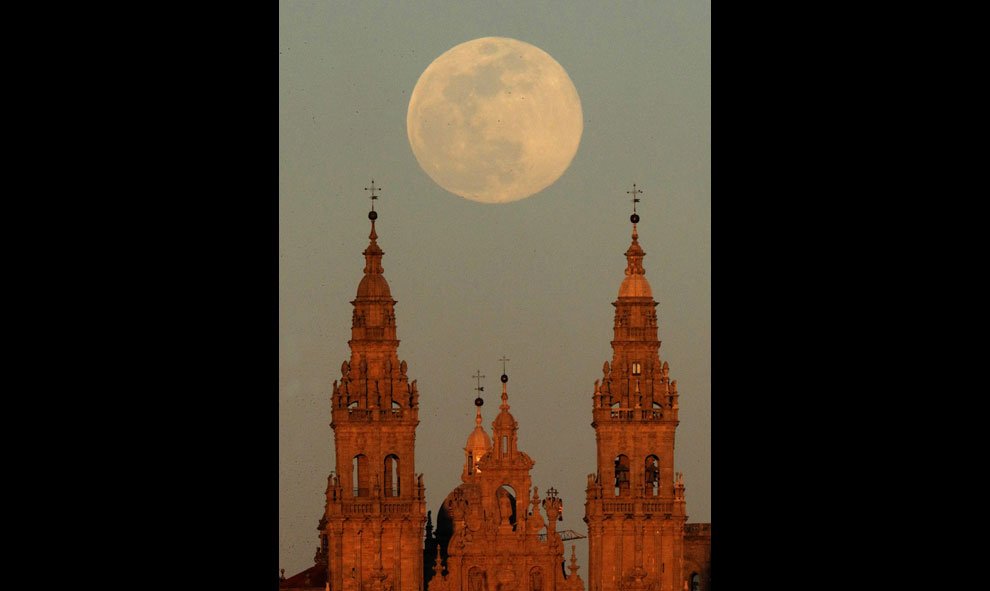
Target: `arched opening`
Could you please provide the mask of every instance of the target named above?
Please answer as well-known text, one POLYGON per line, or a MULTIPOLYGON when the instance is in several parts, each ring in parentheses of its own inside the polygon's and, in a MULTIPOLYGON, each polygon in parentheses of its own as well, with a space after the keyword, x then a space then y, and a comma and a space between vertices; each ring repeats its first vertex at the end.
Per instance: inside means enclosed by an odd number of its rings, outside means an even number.
POLYGON ((632 375, 635 376, 640 376, 642 372, 642 367, 640 363, 641 362, 633 362, 631 367, 632 369, 632 375))
POLYGON ((648 496, 659 496, 660 466, 659 458, 655 455, 648 455, 645 460, 645 479, 646 483, 645 494, 648 496))
POLYGON ((468 591, 486 591, 487 589, 486 573, 479 566, 472 566, 468 572, 468 591))
POLYGON ((368 472, 368 457, 363 454, 357 454, 351 464, 352 483, 354 486, 354 497, 367 497, 370 493, 369 480, 372 476, 368 472))
POLYGON ((535 567, 530 570, 529 577, 529 591, 544 591, 543 570, 539 567, 535 567))
POLYGON ((469 469, 468 470, 468 476, 470 476, 481 472, 479 465, 485 454, 484 452, 477 453, 473 450, 468 452, 467 459, 469 469))
POLYGON ((508 436, 502 436, 501 439, 501 448, 502 454, 507 454, 508 452, 508 436))
POLYGON ((516 513, 516 499, 515 490, 509 484, 504 484, 496 490, 496 497, 499 516, 499 523, 502 524, 508 523, 514 530, 517 518, 516 513))
POLYGON ((700 576, 697 572, 693 572, 690 577, 690 591, 700 591, 701 587, 700 586, 700 576))
POLYGON ((347 406, 348 410, 353 410, 357 408, 358 404, 358 400, 352 400, 347 406))
POLYGON ((629 487, 629 474, 630 468, 629 459, 625 454, 620 454, 615 459, 614 463, 615 481, 614 480, 615 495, 618 496, 624 491, 628 491, 629 487))
POLYGON ((384 464, 383 480, 384 486, 384 496, 389 497, 400 497, 399 458, 395 454, 391 454, 385 457, 384 464))

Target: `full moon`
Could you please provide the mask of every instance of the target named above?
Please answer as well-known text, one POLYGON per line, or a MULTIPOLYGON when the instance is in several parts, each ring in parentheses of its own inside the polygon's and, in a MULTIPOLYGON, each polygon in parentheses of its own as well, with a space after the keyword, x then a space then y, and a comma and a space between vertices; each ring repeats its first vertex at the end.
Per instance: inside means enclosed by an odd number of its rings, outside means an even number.
POLYGON ((421 75, 411 95, 407 115, 407 133, 412 150, 420 166, 441 187, 464 198, 485 203, 506 203, 530 197, 557 181, 567 169, 577 151, 583 131, 582 109, 577 91, 564 68, 546 52, 528 43, 505 37, 486 37, 459 44, 436 58, 421 75))

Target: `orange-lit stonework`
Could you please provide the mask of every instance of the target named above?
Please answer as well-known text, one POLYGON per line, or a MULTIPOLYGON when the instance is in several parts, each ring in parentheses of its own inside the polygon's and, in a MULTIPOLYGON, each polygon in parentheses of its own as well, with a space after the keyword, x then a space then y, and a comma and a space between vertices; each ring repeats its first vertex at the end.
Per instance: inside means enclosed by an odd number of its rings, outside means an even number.
MULTIPOLYGON (((589 542, 589 591, 650 591, 691 589, 690 573, 685 574, 684 537, 686 520, 685 489, 681 475, 674 471, 675 430, 678 424, 678 383, 670 378, 668 362, 660 360, 657 307, 643 265, 644 252, 638 241, 636 223, 638 216, 633 214, 632 244, 626 252, 627 266, 615 303, 612 362, 604 362, 602 379, 595 381, 592 412, 597 446, 597 472, 588 475, 585 510, 589 542)), ((695 589, 707 589, 707 584, 696 579, 695 589)))
POLYGON ((468 438, 461 484, 447 496, 438 514, 436 536, 426 535, 427 556, 434 554, 433 573, 427 573, 428 591, 584 591, 584 586, 577 572, 576 556, 572 556, 569 575, 565 575, 561 567, 564 562, 564 544, 556 525, 562 511, 562 501, 551 487, 541 500, 537 487, 532 489, 530 471, 535 463, 526 453, 518 449, 518 424, 510 412, 507 386, 508 376, 503 373, 500 411, 492 424, 492 438, 483 431, 479 404, 475 429, 468 438))
POLYGON ((419 422, 417 381, 408 381, 407 364, 398 358, 394 301, 383 273, 382 258, 373 218, 369 244, 364 253, 366 263, 353 305, 351 357, 342 363, 340 380, 333 383, 331 415, 337 462, 336 470, 328 478, 324 515, 319 524, 320 543, 314 568, 282 582, 282 587, 310 587, 343 591, 420 591, 423 586, 422 552, 426 505, 422 475, 415 472, 415 431, 419 422))
POLYGON ((530 481, 534 460, 518 448, 518 423, 510 412, 507 375, 503 372, 501 402, 490 436, 484 429, 479 397, 474 429, 467 435, 460 485, 446 496, 437 513, 436 528, 427 516, 423 475, 415 473, 415 439, 419 410, 417 382, 408 378, 406 363, 397 357, 395 302, 385 279, 372 210, 370 243, 364 251, 365 267, 353 304, 350 358, 342 363, 340 379, 333 382, 330 415, 338 466, 328 479, 313 566, 288 578, 280 577, 279 588, 341 591, 711 591, 711 524, 687 524, 684 481, 674 466, 675 432, 678 422, 678 390, 667 363, 661 359, 657 307, 643 264, 644 252, 638 241, 637 214, 633 214, 632 242, 626 253, 626 271, 615 302, 613 355, 594 384, 592 416, 597 446, 596 471, 588 475, 585 508, 589 556, 584 585, 573 546, 568 553, 565 540, 584 537, 584 532, 559 532, 556 527, 564 503, 552 488, 541 493, 530 481))

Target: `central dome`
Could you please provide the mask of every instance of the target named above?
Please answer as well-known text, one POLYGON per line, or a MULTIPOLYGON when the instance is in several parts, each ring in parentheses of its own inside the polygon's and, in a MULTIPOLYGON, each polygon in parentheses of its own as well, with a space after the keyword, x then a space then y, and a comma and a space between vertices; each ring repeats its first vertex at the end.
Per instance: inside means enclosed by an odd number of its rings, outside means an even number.
POLYGON ((652 297, 652 289, 644 274, 628 274, 621 283, 618 295, 620 297, 652 297))
POLYGON ((365 274, 359 284, 357 294, 357 298, 391 298, 390 287, 382 274, 365 274))
POLYGON ((482 426, 478 425, 469 436, 466 444, 466 448, 474 452, 478 452, 475 457, 478 459, 491 448, 491 440, 489 436, 482 426))

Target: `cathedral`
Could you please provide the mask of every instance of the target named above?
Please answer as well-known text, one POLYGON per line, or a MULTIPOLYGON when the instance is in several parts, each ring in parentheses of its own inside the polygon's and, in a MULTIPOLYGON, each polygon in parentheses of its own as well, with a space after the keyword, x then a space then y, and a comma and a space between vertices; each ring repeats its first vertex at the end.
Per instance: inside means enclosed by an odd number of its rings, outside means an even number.
POLYGON ((613 353, 593 387, 591 416, 597 444, 596 471, 587 477, 585 516, 587 535, 557 531, 563 503, 553 487, 542 492, 532 484, 530 472, 536 461, 518 447, 518 423, 510 412, 508 376, 503 366, 500 410, 487 433, 481 415, 482 397, 476 398, 475 428, 467 435, 460 485, 446 496, 433 519, 426 502, 423 475, 415 472, 415 442, 420 397, 415 379, 409 380, 407 363, 399 359, 394 303, 384 276, 373 207, 364 271, 353 305, 350 353, 332 387, 331 422, 338 466, 327 478, 326 499, 313 566, 291 577, 279 576, 279 589, 338 591, 710 591, 710 524, 687 523, 685 489, 681 474, 674 471, 674 441, 678 418, 678 389, 667 362, 661 360, 656 305, 643 263, 645 253, 639 244, 634 194, 631 243, 626 252, 626 270, 615 303, 613 353), (574 546, 567 553, 566 540, 587 537, 589 564, 582 578, 574 546))

